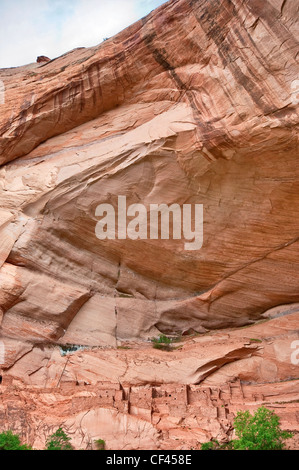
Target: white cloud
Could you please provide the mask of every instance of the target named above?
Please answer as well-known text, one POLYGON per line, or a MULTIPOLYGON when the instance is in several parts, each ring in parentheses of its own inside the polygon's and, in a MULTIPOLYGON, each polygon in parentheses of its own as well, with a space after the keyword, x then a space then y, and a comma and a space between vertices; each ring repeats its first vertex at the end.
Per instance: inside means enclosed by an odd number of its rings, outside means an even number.
POLYGON ((96 45, 101 42, 104 38, 112 36, 130 24, 138 19, 136 12, 135 5, 131 0, 116 0, 112 1, 90 0, 80 1, 75 11, 74 15, 68 18, 64 25, 62 39, 62 43, 68 43, 71 48, 82 46, 91 46, 96 45))
POLYGON ((25 9, 20 6, 21 1, 11 2, 5 0, 1 0, 0 5, 0 42, 1 46, 0 53, 0 67, 22 65, 27 62, 32 62, 36 59, 32 57, 32 50, 37 44, 42 48, 45 43, 52 39, 46 28, 42 28, 42 10, 46 8, 47 4, 47 0, 42 0, 38 2, 34 0, 27 0, 25 9), (34 20, 32 16, 34 11, 38 12, 34 20))
POLYGON ((34 62, 38 55, 45 55, 54 58, 76 47, 87 47, 99 44, 106 37, 110 37, 139 19, 166 0, 13 0, 0 0, 0 67, 12 67, 34 62))

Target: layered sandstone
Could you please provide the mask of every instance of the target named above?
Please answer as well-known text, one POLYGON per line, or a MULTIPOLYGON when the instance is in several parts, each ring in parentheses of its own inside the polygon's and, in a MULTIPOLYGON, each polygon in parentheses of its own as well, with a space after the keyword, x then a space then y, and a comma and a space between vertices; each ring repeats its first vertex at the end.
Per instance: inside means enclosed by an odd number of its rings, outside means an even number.
POLYGON ((151 342, 125 342, 119 347, 84 347, 75 352, 70 348, 39 345, 33 347, 27 341, 27 348, 19 341, 4 339, 7 361, 6 365, 11 375, 29 385, 54 387, 64 383, 94 384, 98 382, 119 382, 127 385, 142 386, 149 384, 197 384, 216 385, 240 380, 246 383, 271 383, 297 379, 298 375, 299 347, 292 349, 292 344, 299 341, 298 323, 299 319, 299 310, 295 313, 261 322, 248 328, 240 329, 227 329, 211 334, 190 335, 180 338, 180 343, 174 342, 170 352, 154 349, 151 342))
MULTIPOLYGON (((1 358, 3 373, 14 378, 31 398, 31 387, 43 387, 38 399, 59 404, 52 387, 74 387, 65 401, 65 420, 71 419, 68 405, 77 386, 124 382, 126 387, 150 387, 171 385, 218 388, 224 384, 249 382, 267 392, 267 384, 282 383, 281 389, 291 387, 292 399, 299 368, 290 361, 291 344, 298 339, 299 261, 298 113, 299 95, 297 55, 297 4, 289 0, 200 0, 172 0, 112 38, 95 47, 76 49, 55 59, 13 69, 0 69, 0 78, 5 88, 5 103, 0 102, 0 329, 5 355, 1 358), (126 196, 128 205, 141 202, 148 210, 151 204, 204 204, 204 238, 201 250, 185 251, 184 240, 98 240, 95 233, 97 205, 107 202, 117 208, 118 196, 126 196), (161 333, 175 335, 200 334, 170 354, 150 348, 147 341, 161 333), (61 356, 58 345, 76 344, 88 349, 68 357, 61 356), (249 338, 241 327, 266 319, 271 320, 251 327, 249 338), (116 349, 123 341, 131 350, 116 349), (230 329, 214 334, 220 328, 230 329)), ((144 447, 157 443, 159 428, 154 421, 140 422, 129 414, 133 426, 145 426, 144 447)), ((109 421, 117 411, 112 406, 100 416, 109 421)), ((95 402, 92 406, 95 423, 102 407, 95 402)), ((37 424, 39 417, 26 411, 26 420, 37 424)), ((9 387, 2 397, 12 400, 9 387)), ((81 408, 73 419, 81 421, 81 408)), ((31 443, 36 440, 30 427, 31 443)), ((153 413, 152 407, 143 413, 153 413)))
POLYGON ((1 195, 1 306, 4 316, 1 332, 10 337, 29 339, 35 342, 63 341, 64 329, 69 343, 76 342, 78 334, 69 332, 79 329, 82 343, 100 345, 123 339, 143 337, 160 331, 170 333, 247 324, 272 307, 299 301, 298 250, 298 168, 297 137, 298 115, 295 2, 226 1, 194 2, 180 0, 167 3, 145 18, 97 47, 75 50, 45 64, 0 71, 6 89, 5 105, 1 107, 0 175, 1 195), (200 251, 184 251, 184 240, 98 240, 95 235, 96 205, 107 202, 117 207, 117 195, 126 195, 128 203, 142 202, 146 207, 153 203, 204 204, 204 244, 200 251), (95 324, 95 331, 88 340, 90 323, 95 324))
POLYGON ((10 374, 4 376, 0 391, 0 418, 6 429, 13 429, 35 448, 43 449, 48 436, 61 426, 68 432, 76 449, 95 449, 95 439, 105 439, 107 449, 119 450, 158 449, 199 449, 202 443, 214 439, 224 443, 235 437, 233 423, 237 412, 243 410, 256 411, 261 405, 273 410, 280 418, 281 427, 294 433, 294 437, 288 443, 289 448, 298 448, 299 439, 298 364, 292 364, 290 341, 298 341, 298 312, 242 329, 227 329, 214 334, 187 337, 171 351, 159 351, 146 344, 128 343, 117 349, 93 348, 65 354, 57 348, 44 351, 45 360, 41 362, 41 351, 36 349, 26 353, 10 370, 10 374))

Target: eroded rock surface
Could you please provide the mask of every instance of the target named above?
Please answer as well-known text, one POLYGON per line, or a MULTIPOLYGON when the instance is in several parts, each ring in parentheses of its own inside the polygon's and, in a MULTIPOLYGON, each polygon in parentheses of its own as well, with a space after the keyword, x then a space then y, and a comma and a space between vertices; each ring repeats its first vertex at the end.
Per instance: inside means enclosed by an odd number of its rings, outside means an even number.
MULTIPOLYGON (((58 385, 121 381, 139 388, 165 384, 216 387, 236 381, 259 384, 267 395, 266 384, 282 382, 281 387, 297 385, 298 367, 290 362, 290 346, 298 337, 299 267, 298 105, 299 101, 297 4, 289 0, 201 1, 173 0, 114 37, 93 48, 79 48, 51 61, 0 71, 6 98, 0 105, 0 297, 1 344, 5 346, 2 369, 15 380, 20 380, 28 395, 32 386, 43 388, 38 399, 57 404, 60 398, 48 390, 58 385), (200 251, 185 251, 184 240, 98 240, 95 234, 97 205, 107 202, 117 208, 118 196, 126 196, 128 204, 204 204, 204 241, 200 251), (159 334, 202 334, 221 328, 231 328, 231 332, 196 338, 168 356, 149 348, 144 341, 159 334), (74 344, 93 348, 66 358, 60 355, 56 345, 74 344), (254 326, 249 339, 232 330, 268 317, 273 320, 254 326), (124 340, 138 345, 128 351, 115 349, 124 340)), ((133 412, 129 419, 133 429, 144 424, 144 446, 152 446, 161 430, 152 419, 140 423, 133 412)), ((92 405, 90 427, 101 415, 107 423, 116 412, 113 406, 104 410, 92 405)), ((83 419, 80 407, 72 419, 68 410, 65 415, 71 427, 83 419)), ((36 424, 39 418, 24 411, 26 419, 36 424)), ((61 401, 69 407, 71 394, 61 401)), ((46 426, 58 424, 54 415, 46 426)), ((38 439, 28 427, 32 442, 38 439)), ((120 435, 126 421, 118 423, 120 435)))
POLYGON ((238 411, 247 410, 253 412, 261 406, 265 406, 279 415, 282 428, 295 433, 287 445, 297 449, 299 436, 298 365, 291 361, 291 341, 299 342, 298 313, 261 323, 248 328, 224 330, 211 335, 187 337, 172 351, 154 350, 151 345, 127 342, 117 349, 94 348, 65 354, 57 349, 34 349, 30 351, 23 351, 23 355, 4 377, 0 392, 0 413, 6 428, 15 430, 36 448, 44 448, 47 437, 60 426, 67 430, 76 449, 95 448, 94 439, 104 439, 108 449, 198 449, 202 443, 214 439, 224 443, 234 438, 233 422, 238 411))
POLYGON ((67 331, 67 342, 77 342, 77 329, 82 330, 82 343, 99 345, 116 340, 143 337, 160 331, 170 333, 247 324, 272 307, 299 301, 298 251, 298 81, 295 3, 290 1, 202 2, 181 0, 165 4, 147 17, 97 47, 75 50, 45 64, 2 70, 0 76, 5 85, 5 105, 1 106, 0 175, 1 197, 1 308, 4 314, 3 335, 22 338, 22 327, 32 329, 32 342, 64 341, 63 330, 67 331), (97 240, 95 208, 101 203, 109 203, 116 207, 118 195, 126 196, 128 204, 140 202, 147 207, 152 203, 204 204, 204 242, 201 251, 184 251, 184 240, 97 240), (88 339, 89 324, 98 321, 94 318, 101 318, 101 327, 88 339))

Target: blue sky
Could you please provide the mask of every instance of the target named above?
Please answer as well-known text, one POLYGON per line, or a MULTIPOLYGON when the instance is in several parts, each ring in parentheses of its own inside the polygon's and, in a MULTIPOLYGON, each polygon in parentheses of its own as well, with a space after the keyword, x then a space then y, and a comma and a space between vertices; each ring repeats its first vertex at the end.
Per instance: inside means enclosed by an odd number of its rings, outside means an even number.
POLYGON ((52 59, 76 47, 87 47, 99 44, 104 38, 112 36, 147 14, 158 6, 166 2, 166 0, 12 0, 0 0, 0 68, 13 67, 34 62, 39 55, 46 55, 52 59))

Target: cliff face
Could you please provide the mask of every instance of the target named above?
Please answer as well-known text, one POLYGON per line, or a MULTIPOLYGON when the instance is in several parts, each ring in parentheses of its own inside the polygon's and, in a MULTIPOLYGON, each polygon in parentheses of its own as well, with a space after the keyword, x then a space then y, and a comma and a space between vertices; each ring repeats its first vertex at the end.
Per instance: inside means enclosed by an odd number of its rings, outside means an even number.
MULTIPOLYGON (((0 105, 0 305, 1 339, 5 346, 4 369, 10 369, 27 380, 51 357, 41 346, 52 344, 73 344, 114 347, 122 340, 146 339, 160 333, 175 334, 247 325, 265 317, 271 308, 279 315, 298 312, 299 292, 299 219, 298 113, 299 91, 296 32, 297 4, 289 0, 174 0, 163 5, 148 16, 97 47, 77 49, 47 63, 0 70, 0 77, 5 87, 5 103, 0 105), (153 204, 203 204, 203 245, 200 250, 186 251, 183 240, 122 239, 100 241, 96 236, 96 206, 105 203, 118 207, 118 196, 126 196, 127 205, 138 203, 148 208, 153 204), (24 373, 24 360, 34 364, 31 374, 24 373)), ((198 369, 193 365, 178 380, 182 383, 198 383, 192 374, 198 369)), ((249 376, 255 380, 265 379, 251 364, 249 376)), ((284 380, 283 366, 271 379, 284 380)), ((217 360, 228 352, 219 348, 217 360)), ((296 338, 296 330, 293 326, 289 333, 296 338)), ((145 382, 155 380, 150 373, 145 382)), ((297 376, 293 368, 289 377, 297 376)))
POLYGON ((108 449, 179 449, 199 449, 202 443, 214 439, 224 443, 234 438, 234 419, 238 411, 245 410, 253 412, 263 405, 272 410, 279 416, 282 428, 294 432, 294 438, 288 442, 288 448, 299 449, 298 351, 293 350, 294 362, 290 356, 290 344, 294 341, 298 345, 298 328, 299 312, 297 308, 297 313, 287 315, 243 329, 228 329, 209 335, 199 335, 183 339, 172 351, 156 350, 146 343, 128 342, 117 349, 94 348, 62 355, 57 348, 44 347, 25 352, 4 377, 0 389, 0 419, 3 427, 16 431, 35 448, 43 449, 48 436, 62 425, 72 439, 72 444, 78 449, 93 449, 95 439, 104 439, 108 449))
POLYGON ((114 344, 116 339, 147 337, 159 332, 171 333, 247 324, 272 307, 299 301, 298 251, 298 154, 297 139, 298 69, 295 62, 296 46, 295 2, 286 1, 179 1, 167 3, 142 20, 97 47, 75 50, 45 64, 2 70, 0 76, 5 86, 5 104, 1 106, 0 125, 1 282, 0 303, 3 316, 1 327, 3 335, 37 343, 63 341, 94 345, 114 344), (185 251, 183 240, 98 240, 95 235, 96 207, 103 202, 117 207, 118 195, 126 196, 128 204, 204 204, 204 243, 200 251, 185 251))

